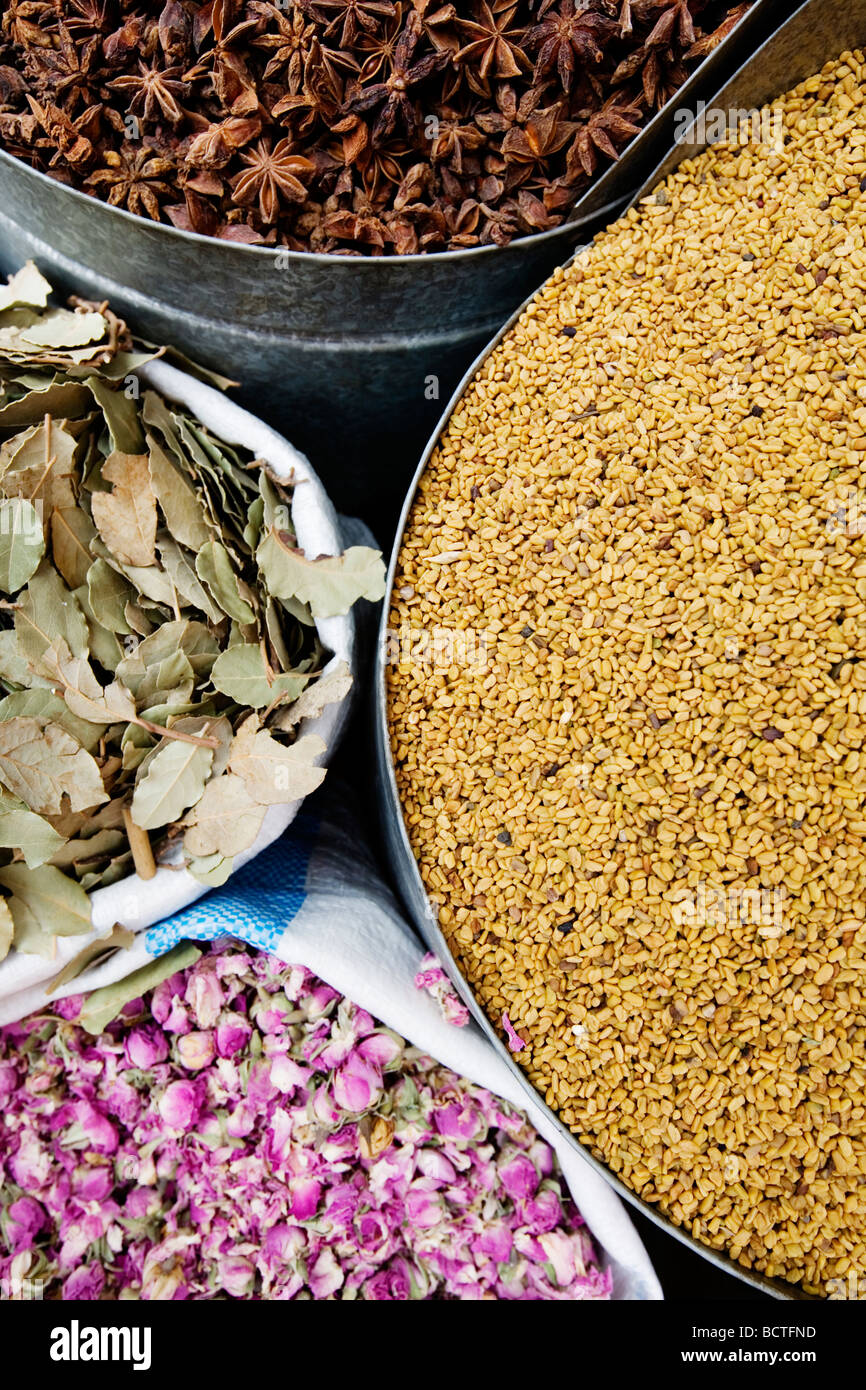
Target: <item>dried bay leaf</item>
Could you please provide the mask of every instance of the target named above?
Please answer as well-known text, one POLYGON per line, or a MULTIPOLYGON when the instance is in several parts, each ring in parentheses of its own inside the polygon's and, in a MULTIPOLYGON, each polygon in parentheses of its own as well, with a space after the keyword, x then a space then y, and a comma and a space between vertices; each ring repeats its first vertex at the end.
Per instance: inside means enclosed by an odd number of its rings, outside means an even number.
POLYGON ((127 1004, 143 995, 174 974, 191 966, 201 956, 201 950, 189 942, 181 942, 165 955, 135 971, 119 982, 94 990, 87 996, 77 1020, 84 1029, 93 1035, 100 1035, 127 1004))
POLYGON ((93 518, 104 543, 121 562, 130 566, 147 567, 154 564, 156 557, 155 545, 157 518, 156 502, 151 484, 147 455, 115 452, 106 459, 101 476, 114 485, 111 493, 95 492, 91 499, 93 518))
POLYGON ((96 747, 104 731, 104 727, 80 719, 71 712, 63 698, 47 687, 38 687, 33 689, 14 692, 0 699, 0 722, 22 716, 28 716, 57 724, 66 729, 76 741, 90 752, 96 747))
POLYGON ((83 380, 103 414, 110 434, 112 451, 124 455, 138 455, 144 451, 144 436, 138 419, 138 403, 134 396, 127 396, 125 392, 114 389, 112 383, 103 381, 99 376, 91 375, 83 380))
POLYGON ((196 561, 196 572, 199 578, 208 588, 212 596, 226 614, 235 621, 243 625, 255 622, 255 612, 244 593, 245 587, 234 572, 229 553, 225 546, 216 541, 210 541, 200 549, 196 561))
POLYGON ((260 543, 256 552, 256 560, 272 596, 285 599, 294 597, 308 604, 314 616, 321 618, 345 614, 360 597, 374 601, 383 598, 385 591, 385 568, 380 554, 365 547, 351 547, 341 555, 310 559, 302 552, 285 543, 280 532, 272 529, 260 543))
POLYGON ((233 859, 224 857, 218 854, 213 854, 201 857, 190 856, 187 867, 192 876, 200 882, 210 888, 215 888, 223 885, 231 875, 234 863, 233 859))
POLYGON ((62 727, 31 717, 19 716, 0 723, 0 782, 32 811, 44 814, 60 814, 67 796, 71 810, 86 810, 108 800, 97 763, 62 727))
POLYGON ((72 656, 67 647, 58 644, 47 651, 44 658, 46 667, 52 670, 63 689, 64 702, 73 714, 86 721, 108 725, 135 720, 136 716, 135 701, 127 688, 118 679, 103 689, 86 658, 72 656))
POLYGON ((41 507, 45 525, 55 508, 75 508, 77 504, 73 485, 77 470, 75 461, 79 443, 64 421, 59 423, 50 418, 14 439, 15 449, 5 458, 0 475, 0 487, 5 495, 23 497, 41 507))
POLYGON ((279 699, 296 699, 310 679, 305 675, 281 674, 270 677, 260 647, 249 644, 240 644, 228 648, 217 657, 211 672, 211 679, 216 689, 238 703, 255 709, 264 708, 279 699))
POLYGON ((27 261, 23 267, 12 275, 5 286, 0 287, 0 312, 22 305, 34 308, 43 308, 47 305, 51 290, 51 286, 32 261, 27 261))
POLYGON ((19 596, 14 620, 19 652, 35 666, 38 674, 41 659, 46 650, 59 640, 64 642, 74 656, 85 657, 88 651, 88 630, 86 621, 79 605, 56 571, 45 560, 31 578, 26 588, 19 596))
POLYGON ((223 611, 214 601, 199 579, 195 569, 195 557, 170 537, 158 538, 157 545, 162 566, 169 577, 181 601, 181 607, 192 606, 202 611, 213 624, 221 624, 226 616, 223 611))
POLYGON ((15 594, 35 573, 44 554, 45 544, 39 513, 30 501, 19 497, 0 499, 0 591, 8 595, 15 594))
POLYGON ((188 821, 188 826, 184 838, 184 848, 193 856, 202 858, 214 855, 233 857, 251 847, 258 835, 267 808, 253 800, 243 780, 231 772, 225 772, 219 777, 208 782, 188 821))
POLYGON ((139 770, 132 802, 132 817, 136 824, 146 830, 156 829, 178 820, 185 811, 199 800, 211 771, 213 759, 213 749, 177 741, 161 743, 139 770))
POLYGON ((55 938, 82 934, 91 930, 91 912, 89 899, 83 888, 54 867, 45 865, 32 869, 22 864, 13 864, 0 868, 0 885, 8 890, 11 895, 6 901, 14 922, 14 941, 17 950, 27 953, 35 953, 50 959, 55 953, 55 938))
POLYGON ((99 622, 109 630, 122 636, 131 634, 132 630, 126 619, 125 610, 127 604, 135 595, 135 591, 126 579, 101 558, 97 558, 91 565, 86 578, 90 609, 99 622))
POLYGON ((72 348, 101 341, 105 336, 108 325, 102 314, 95 311, 81 313, 64 309, 55 309, 41 317, 21 334, 27 345, 54 349, 59 348, 72 348))
POLYGON ((342 701, 348 693, 353 683, 353 678, 345 662, 339 662, 332 671, 326 672, 304 690, 294 702, 287 708, 278 712, 273 726, 284 731, 289 731, 305 718, 314 718, 319 716, 327 705, 342 701))
POLYGON ((99 964, 103 964, 120 950, 128 949, 134 944, 135 934, 126 928, 116 924, 107 936, 102 936, 87 945, 70 960, 67 964, 50 982, 45 989, 46 994, 50 996, 58 989, 75 979, 85 971, 99 964))
POLYGON ((97 532, 88 514, 79 507, 55 507, 49 516, 52 556, 55 565, 69 588, 75 591, 86 584, 88 573, 93 563, 90 544, 97 532))
POLYGON ((241 725, 234 739, 228 764, 230 772, 241 778, 252 800, 262 805, 286 804, 307 796, 321 784, 325 775, 325 769, 315 765, 315 761, 323 755, 326 747, 323 741, 315 735, 307 735, 294 744, 286 747, 265 730, 260 730, 257 716, 251 715, 241 725))
POLYGON ((204 509, 198 495, 187 479, 173 463, 152 435, 148 433, 149 465, 153 490, 165 519, 169 531, 176 542, 196 552, 212 539, 212 532, 207 523, 204 509))
POLYGON ((36 868, 50 860, 64 845, 64 837, 43 817, 31 811, 22 800, 0 789, 0 847, 20 850, 28 868, 36 868))

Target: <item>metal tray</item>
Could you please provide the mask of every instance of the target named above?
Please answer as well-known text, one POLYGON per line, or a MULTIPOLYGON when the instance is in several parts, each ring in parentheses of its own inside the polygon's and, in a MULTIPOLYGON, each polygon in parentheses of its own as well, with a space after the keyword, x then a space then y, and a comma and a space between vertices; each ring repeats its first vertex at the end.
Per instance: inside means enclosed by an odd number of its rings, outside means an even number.
MULTIPOLYGON (((703 1245, 635 1194, 586 1149, 549 1108, 501 1040, 464 979, 438 925, 435 912, 428 898, 405 830, 390 748, 387 714, 386 673, 387 629, 396 566, 400 547, 419 480, 454 409, 480 366, 518 319, 534 296, 530 296, 480 355, 457 388, 427 446, 405 500, 388 572, 388 587, 383 608, 376 673, 375 725, 377 787, 383 840, 400 896, 422 938, 444 963, 473 1016, 529 1096, 542 1107, 563 1138, 614 1187, 621 1196, 662 1229, 723 1270, 776 1299, 812 1300, 792 1284, 745 1269, 725 1254, 703 1245)), ((819 70, 825 63, 849 49, 866 47, 866 0, 806 0, 706 104, 724 110, 758 108, 819 70)), ((634 205, 683 160, 700 152, 706 144, 687 141, 672 147, 628 205, 634 205)))
POLYGON ((0 150, 0 267, 7 273, 31 257, 57 289, 110 303, 151 341, 172 343, 190 356, 241 381, 240 401, 294 441, 311 458, 336 504, 344 511, 365 512, 384 487, 394 489, 395 512, 410 477, 409 470, 455 384, 501 323, 595 228, 620 210, 644 176, 671 144, 676 108, 691 108, 726 78, 779 19, 775 0, 756 0, 749 12, 577 204, 566 225, 509 244, 437 254, 376 259, 289 252, 222 242, 148 221, 69 188, 0 150), (438 380, 438 398, 429 400, 431 378, 438 380))

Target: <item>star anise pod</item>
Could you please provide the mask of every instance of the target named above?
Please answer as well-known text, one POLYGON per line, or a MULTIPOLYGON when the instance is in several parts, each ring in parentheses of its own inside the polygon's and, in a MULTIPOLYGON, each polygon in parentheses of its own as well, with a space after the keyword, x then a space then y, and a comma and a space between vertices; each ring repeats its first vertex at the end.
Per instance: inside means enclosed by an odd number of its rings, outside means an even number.
POLYGON ((257 116, 229 117, 210 126, 194 138, 186 153, 185 164, 186 169, 220 169, 225 167, 236 153, 261 134, 261 119, 257 116))
POLYGON ((263 222, 268 226, 275 222, 283 199, 293 203, 301 203, 307 198, 307 190, 301 178, 315 173, 315 166, 311 160, 297 153, 291 140, 283 138, 272 149, 270 140, 261 139, 255 148, 241 154, 240 158, 246 169, 231 181, 233 201, 243 206, 250 206, 256 203, 263 222))
POLYGON ((259 24, 258 16, 232 24, 234 6, 231 0, 214 0, 212 12, 213 45, 183 77, 185 82, 196 82, 210 77, 217 96, 226 110, 236 115, 248 114, 258 108, 258 100, 255 84, 244 59, 236 49, 259 24))
POLYGON ((463 172, 463 155, 478 149, 485 144, 485 133, 474 123, 469 122, 452 108, 444 107, 437 118, 436 134, 430 150, 430 158, 434 163, 447 162, 457 175, 463 172))
POLYGON ((65 23, 58 23, 56 35, 56 46, 35 48, 29 55, 28 68, 54 99, 64 96, 68 105, 73 106, 78 98, 87 101, 93 79, 98 53, 98 40, 92 37, 82 44, 76 44, 65 23))
POLYGON ((472 20, 457 19, 457 24, 468 41, 455 55, 455 62, 474 65, 482 81, 489 76, 506 79, 518 77, 533 66, 521 45, 526 35, 526 25, 515 26, 512 22, 519 7, 518 0, 482 0, 474 6, 472 20))
POLYGON ((128 100, 128 110, 134 114, 143 116, 146 121, 158 120, 160 115, 172 125, 179 125, 184 113, 178 99, 187 97, 190 85, 180 79, 180 68, 160 69, 139 64, 138 74, 128 74, 108 82, 109 89, 125 94, 128 100))
POLYGON ((314 0, 311 9, 326 26, 327 37, 335 37, 341 51, 350 49, 357 41, 361 34, 376 34, 379 30, 383 19, 393 19, 397 13, 396 5, 387 0, 314 0))
POLYGON ((89 36, 107 31, 111 22, 112 0, 68 0, 63 6, 65 22, 71 33, 89 36))
POLYGON ((653 28, 644 41, 644 48, 649 49, 656 47, 668 47, 675 41, 685 48, 695 42, 695 32, 688 0, 664 0, 663 10, 653 28))
POLYGON ((637 104, 621 104, 621 97, 615 96, 608 99, 600 109, 588 113, 580 125, 567 157, 567 178, 576 182, 581 172, 589 178, 597 169, 599 152, 614 162, 619 156, 621 147, 641 130, 642 111, 637 104))
POLYGON ((528 39, 529 44, 538 50, 534 78, 536 83, 555 70, 564 91, 570 91, 578 64, 599 63, 603 55, 604 44, 615 33, 616 27, 610 19, 578 0, 563 0, 558 13, 548 12, 540 23, 531 30, 528 39))
POLYGON ((272 4, 253 0, 249 7, 250 12, 259 16, 269 25, 273 24, 276 29, 266 28, 264 32, 252 41, 252 46, 270 55, 263 73, 263 80, 267 80, 284 71, 283 79, 289 91, 296 94, 301 88, 315 30, 314 26, 300 9, 295 8, 289 13, 272 4))
POLYGON ((642 46, 618 65, 611 78, 612 85, 617 86, 629 84, 634 80, 639 80, 642 88, 644 100, 651 111, 661 107, 686 79, 688 74, 682 64, 668 48, 655 47, 650 49, 642 46))
POLYGON ((502 153, 508 161, 524 164, 541 163, 563 148, 575 133, 575 123, 562 118, 562 106, 557 104, 535 112, 529 119, 524 127, 516 127, 509 131, 503 140, 502 153))
POLYGON ((700 35, 688 49, 684 55, 686 61, 702 60, 720 44, 736 26, 748 11, 750 7, 749 3, 737 5, 712 32, 700 35))
POLYGON ((3 7, 2 30, 5 36, 26 51, 32 48, 40 47, 53 48, 52 31, 56 28, 57 20, 50 0, 9 0, 3 7))
POLYGON ((167 64, 171 67, 187 65, 192 50, 193 28, 192 18, 188 10, 177 0, 167 0, 160 14, 157 27, 160 47, 167 64))
POLYGON ((395 46, 388 76, 384 81, 362 89, 348 102, 348 111, 353 114, 379 111, 373 129, 373 141, 380 141, 391 134, 400 123, 410 133, 416 127, 416 116, 411 93, 412 89, 442 67, 449 60, 446 53, 431 53, 417 61, 412 61, 424 28, 414 10, 409 15, 405 26, 395 46))
POLYGON ((322 226, 325 235, 337 240, 348 241, 381 253, 392 238, 388 228, 365 194, 359 192, 355 195, 352 208, 331 212, 324 218, 322 226))
POLYGON ((87 177, 86 183, 89 189, 96 191, 111 205, 159 221, 161 217, 160 203, 172 193, 170 180, 176 169, 172 161, 144 145, 133 149, 123 148, 120 152, 111 150, 104 155, 105 165, 87 177))
POLYGON ((81 129, 82 125, 91 121, 92 107, 88 109, 74 120, 63 110, 50 102, 37 102, 33 97, 27 96, 30 108, 53 151, 48 163, 53 166, 62 161, 74 168, 86 168, 94 158, 93 142, 81 129))

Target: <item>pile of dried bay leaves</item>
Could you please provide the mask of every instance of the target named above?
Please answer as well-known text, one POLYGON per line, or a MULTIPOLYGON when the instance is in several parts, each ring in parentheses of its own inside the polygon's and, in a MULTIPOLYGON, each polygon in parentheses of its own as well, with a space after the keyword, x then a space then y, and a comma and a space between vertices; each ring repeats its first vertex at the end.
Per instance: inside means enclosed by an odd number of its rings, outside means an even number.
POLYGON ((337 557, 310 559, 299 550, 291 522, 291 491, 262 463, 225 444, 154 391, 141 389, 134 370, 156 353, 136 350, 124 325, 105 306, 52 307, 49 285, 31 264, 0 290, 0 958, 10 948, 52 956, 56 938, 90 930, 89 890, 131 874, 153 875, 155 858, 184 864, 209 886, 225 881, 235 856, 253 844, 269 805, 290 802, 309 793, 323 779, 321 739, 296 735, 300 719, 345 696, 351 678, 339 667, 320 678, 326 658, 314 620, 347 611, 358 597, 380 598, 385 574, 379 553, 357 546, 337 557))

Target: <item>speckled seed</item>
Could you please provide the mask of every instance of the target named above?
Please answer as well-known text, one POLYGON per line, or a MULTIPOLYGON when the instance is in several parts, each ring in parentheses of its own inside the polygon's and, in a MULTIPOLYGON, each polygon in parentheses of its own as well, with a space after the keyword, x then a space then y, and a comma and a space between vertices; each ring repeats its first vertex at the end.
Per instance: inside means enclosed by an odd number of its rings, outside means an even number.
POLYGON ((392 744, 406 823, 428 892, 460 965, 496 1024, 505 1012, 527 1045, 518 1058, 550 1106, 620 1179, 707 1245, 727 1250, 743 1264, 826 1294, 853 1270, 866 1277, 865 1006, 866 648, 866 64, 858 52, 830 65, 779 103, 786 138, 780 148, 717 146, 687 164, 550 280, 482 367, 457 407, 421 482, 400 554, 391 625, 462 635, 446 661, 407 656, 388 671, 392 744))

